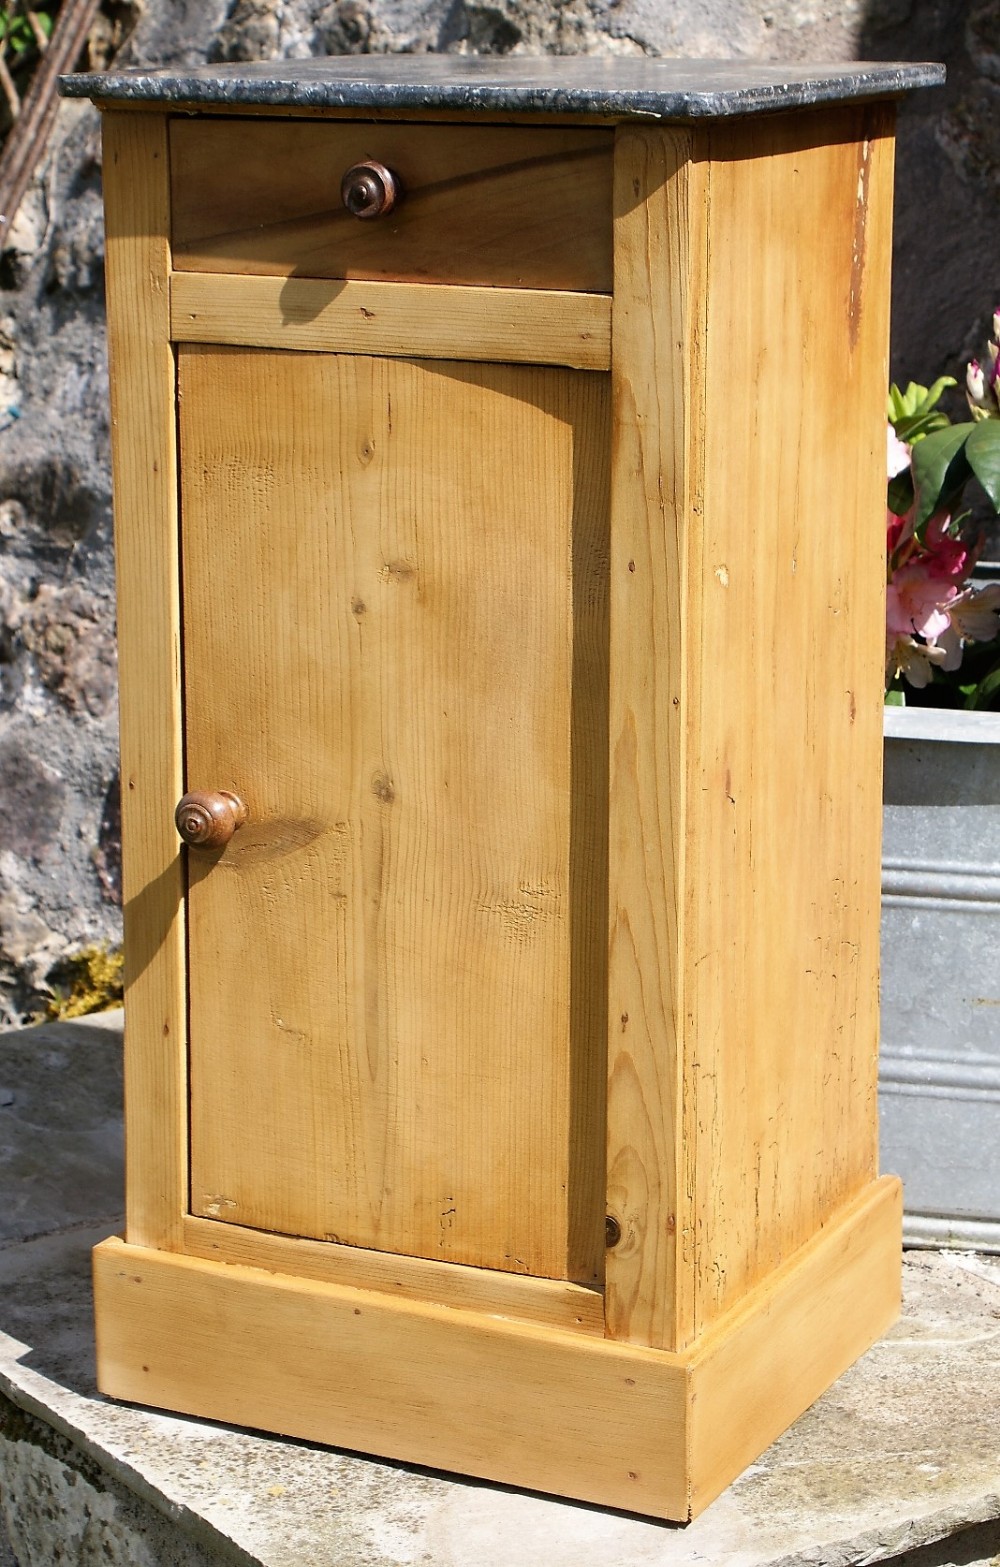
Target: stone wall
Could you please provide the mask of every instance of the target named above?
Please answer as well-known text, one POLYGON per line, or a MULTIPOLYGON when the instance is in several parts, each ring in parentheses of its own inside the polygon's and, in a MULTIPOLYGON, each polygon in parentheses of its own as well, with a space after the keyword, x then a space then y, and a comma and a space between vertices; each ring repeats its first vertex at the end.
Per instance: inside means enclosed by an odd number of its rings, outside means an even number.
MULTIPOLYGON (((120 888, 107 378, 104 354, 99 119, 89 104, 63 103, 53 138, 0 261, 0 1026, 43 1008, 61 955, 84 944, 120 939, 120 888)), ((119 44, 118 63, 169 64, 385 51, 660 54, 790 60, 943 59, 952 73, 947 90, 919 94, 903 108, 899 157, 893 363, 896 377, 925 379, 960 366, 979 344, 1000 289, 1000 0, 770 0, 427 0, 107 0, 92 44, 99 56, 119 44)))

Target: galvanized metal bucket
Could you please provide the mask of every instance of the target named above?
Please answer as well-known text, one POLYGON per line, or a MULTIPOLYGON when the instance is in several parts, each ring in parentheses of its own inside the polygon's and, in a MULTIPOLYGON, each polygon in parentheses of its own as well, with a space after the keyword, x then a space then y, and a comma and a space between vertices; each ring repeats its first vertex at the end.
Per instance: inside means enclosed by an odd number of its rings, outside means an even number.
POLYGON ((882 1010, 880 1080, 881 1168, 903 1176, 905 1196, 904 1240, 909 1244, 1000 1251, 1000 714, 887 708, 885 715, 884 830, 882 878, 882 1010))

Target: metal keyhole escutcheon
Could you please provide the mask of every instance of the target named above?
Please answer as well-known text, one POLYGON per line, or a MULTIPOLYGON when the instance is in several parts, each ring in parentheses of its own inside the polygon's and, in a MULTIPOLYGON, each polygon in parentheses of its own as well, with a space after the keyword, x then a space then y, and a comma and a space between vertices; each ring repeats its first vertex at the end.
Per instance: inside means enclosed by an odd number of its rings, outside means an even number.
POLYGON ((400 201, 402 193, 398 177, 384 165, 374 160, 370 160, 351 166, 344 175, 341 184, 341 196, 344 207, 354 216, 360 219, 373 219, 387 215, 400 201))
POLYGON ((247 809, 238 796, 227 791, 196 791, 184 795, 175 809, 175 824, 182 839, 189 847, 205 849, 220 849, 230 842, 236 830, 247 820, 247 809))

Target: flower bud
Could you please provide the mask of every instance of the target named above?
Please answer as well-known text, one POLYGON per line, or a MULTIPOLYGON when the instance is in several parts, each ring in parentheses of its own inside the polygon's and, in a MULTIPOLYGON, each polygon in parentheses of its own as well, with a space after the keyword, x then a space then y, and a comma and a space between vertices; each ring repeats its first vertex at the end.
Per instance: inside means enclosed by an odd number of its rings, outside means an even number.
POLYGON ((977 360, 973 360, 967 365, 966 384, 967 392, 970 403, 977 407, 984 407, 986 402, 985 388, 986 388, 985 376, 982 368, 977 360))
POLYGON ((996 342, 1000 342, 1000 308, 993 313, 992 323, 993 337, 996 342))

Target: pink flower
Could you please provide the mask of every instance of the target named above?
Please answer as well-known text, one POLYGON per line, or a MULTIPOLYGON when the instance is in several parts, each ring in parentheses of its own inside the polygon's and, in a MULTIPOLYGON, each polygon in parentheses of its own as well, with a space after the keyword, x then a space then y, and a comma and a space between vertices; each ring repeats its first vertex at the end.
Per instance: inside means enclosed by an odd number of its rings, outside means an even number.
POLYGON ((929 557, 928 568, 931 575, 938 578, 964 579, 972 570, 978 550, 974 550, 959 536, 953 536, 950 531, 952 518, 946 514, 939 514, 928 521, 924 542, 924 547, 929 557))
POLYGON ((889 639, 887 647, 886 678, 888 684, 903 674, 908 683, 918 689, 924 688, 931 681, 933 666, 945 666, 946 654, 942 648, 917 642, 913 638, 901 637, 889 639))
POLYGON ((931 643, 948 629, 951 623, 945 607, 959 592, 954 586, 943 587, 940 578, 933 576, 927 561, 914 560, 895 571, 888 585, 886 624, 890 638, 918 635, 931 643))
POLYGON ((887 508, 887 556, 890 560, 900 546, 912 536, 913 528, 913 509, 904 516, 899 516, 887 508))
POLYGON ((960 667, 966 642, 989 641, 1000 634, 1000 583, 979 588, 967 587, 961 593, 955 585, 945 586, 940 575, 935 572, 933 558, 922 555, 896 570, 889 581, 887 597, 886 679, 888 684, 903 674, 910 685, 921 689, 929 683, 934 666, 950 672, 960 667))
MULTIPOLYGON (((912 450, 899 437, 890 419, 887 435, 887 469, 891 501, 886 513, 887 585, 886 608, 886 685, 903 678, 918 689, 929 685, 935 670, 954 671, 960 668, 967 644, 1000 641, 1000 582, 974 588, 969 581, 983 547, 984 537, 943 509, 915 528, 916 503, 903 515, 892 508, 903 485, 891 482, 912 467, 912 450)), ((1000 418, 1000 307, 993 315, 993 332, 983 364, 974 359, 967 365, 966 392, 974 423, 958 433, 965 434, 981 422, 1000 418)), ((933 411, 943 389, 956 383, 949 377, 941 377, 929 391, 911 384, 903 395, 895 385, 890 390, 889 409, 904 413, 915 410, 922 418, 933 411)), ((951 423, 947 416, 937 413, 931 428, 945 428, 951 423)))
POLYGON ((955 632, 962 641, 988 642, 1000 635, 1000 583, 992 583, 977 589, 970 587, 949 603, 948 610, 949 619, 955 632))
POLYGON ((985 378, 982 368, 977 360, 973 360, 967 365, 966 386, 970 406, 978 408, 986 408, 986 399, 985 378))
POLYGON ((967 364, 966 387, 967 401, 974 420, 978 422, 990 418, 997 418, 1000 411, 1000 310, 993 314, 993 338, 987 343, 988 363, 985 367, 974 359, 967 364))
POLYGON ((911 455, 911 447, 900 440, 893 427, 890 423, 887 427, 887 477, 891 479, 909 467, 911 455))

